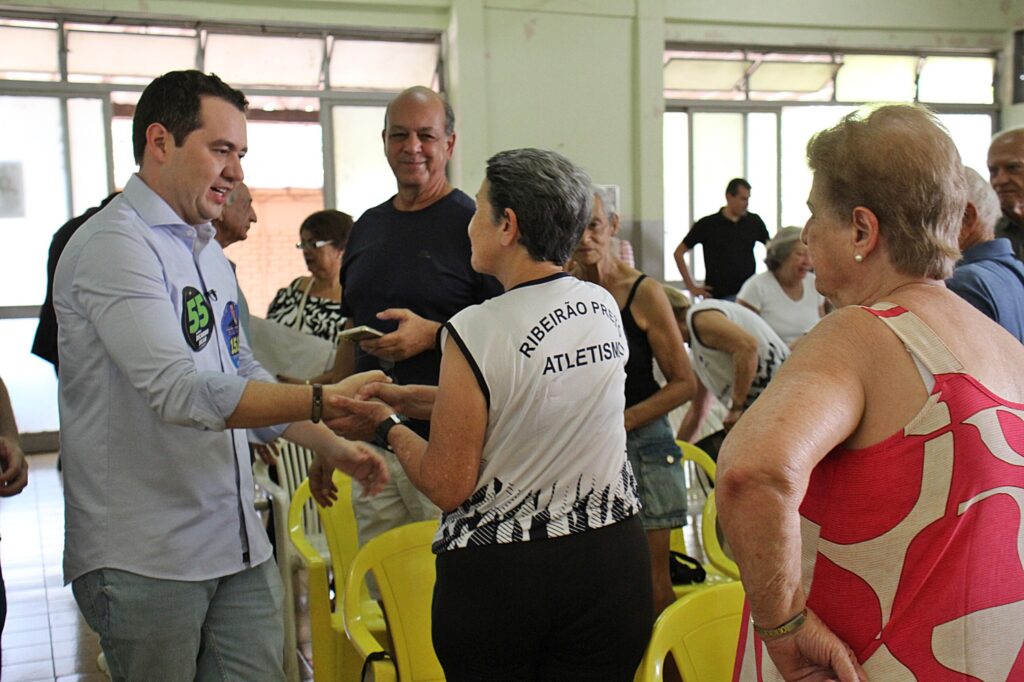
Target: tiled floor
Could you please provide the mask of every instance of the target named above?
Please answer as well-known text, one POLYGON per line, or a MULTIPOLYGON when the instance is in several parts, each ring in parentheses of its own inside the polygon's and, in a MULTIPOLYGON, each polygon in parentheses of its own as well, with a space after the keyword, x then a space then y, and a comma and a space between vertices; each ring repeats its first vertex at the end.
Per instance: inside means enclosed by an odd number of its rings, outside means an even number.
MULTIPOLYGON (((62 585, 63 517, 63 492, 54 454, 30 456, 30 483, 19 496, 0 499, 0 565, 6 585, 8 613, 0 645, 0 681, 9 682, 107 682, 107 676, 98 669, 96 661, 100 650, 98 637, 85 625, 69 588, 62 585)), ((311 649, 303 580, 299 577, 296 584, 300 650, 308 661, 311 649)), ((699 538, 700 514, 691 514, 690 523, 684 530, 684 539, 689 552, 700 560, 705 560, 699 538)), ((691 512, 699 511, 704 500, 698 485, 691 484, 689 506, 691 512)), ((300 658, 300 673, 303 680, 312 680, 310 667, 300 658)))
POLYGON ((0 499, 0 560, 7 592, 8 612, 0 646, 2 658, 0 677, 5 682, 75 681, 88 682, 104 682, 108 679, 97 667, 96 661, 100 650, 97 636, 86 626, 73 599, 70 586, 63 587, 61 565, 63 546, 63 495, 56 465, 56 455, 32 455, 30 459, 29 485, 16 497, 0 499))
MULTIPOLYGON (((98 637, 86 625, 76 605, 70 587, 62 585, 63 520, 64 500, 55 454, 31 455, 29 484, 18 497, 0 498, 0 564, 6 586, 8 612, 0 646, 0 680, 7 682, 107 682, 109 678, 97 668, 97 657, 100 652, 98 637)), ((300 578, 297 585, 298 598, 299 644, 308 661, 311 650, 303 583, 300 578)), ((311 669, 300 659, 299 671, 303 680, 312 680, 311 669)))

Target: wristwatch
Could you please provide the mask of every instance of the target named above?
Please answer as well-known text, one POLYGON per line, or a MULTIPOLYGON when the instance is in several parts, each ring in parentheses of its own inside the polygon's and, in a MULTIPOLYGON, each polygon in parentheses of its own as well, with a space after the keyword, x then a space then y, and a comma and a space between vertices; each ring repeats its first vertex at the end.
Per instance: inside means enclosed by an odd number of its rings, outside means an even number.
POLYGON ((374 444, 389 451, 393 451, 388 441, 388 436, 391 429, 400 424, 404 424, 409 420, 401 414, 391 414, 377 425, 375 431, 374 444))

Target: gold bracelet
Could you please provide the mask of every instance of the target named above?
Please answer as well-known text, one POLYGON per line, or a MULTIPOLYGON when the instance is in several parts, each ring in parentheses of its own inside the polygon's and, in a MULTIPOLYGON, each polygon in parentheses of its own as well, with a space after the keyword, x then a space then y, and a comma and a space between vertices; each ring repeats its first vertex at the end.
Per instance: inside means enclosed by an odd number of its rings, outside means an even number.
POLYGON ((757 625, 751 618, 751 622, 756 633, 762 640, 769 640, 778 638, 796 631, 804 625, 806 621, 807 611, 806 607, 797 614, 777 627, 771 628, 764 628, 757 625))

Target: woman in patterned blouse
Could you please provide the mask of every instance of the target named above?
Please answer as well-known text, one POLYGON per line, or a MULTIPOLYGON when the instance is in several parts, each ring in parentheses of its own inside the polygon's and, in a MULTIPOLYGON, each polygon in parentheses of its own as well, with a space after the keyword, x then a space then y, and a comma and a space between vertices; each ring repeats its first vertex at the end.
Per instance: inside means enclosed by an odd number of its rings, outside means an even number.
POLYGON ((298 277, 286 287, 279 290, 268 309, 266 318, 332 342, 336 341, 338 332, 342 330, 345 320, 340 311, 341 289, 339 276, 342 259, 353 223, 352 217, 345 213, 330 209, 313 213, 304 220, 300 228, 300 240, 296 247, 301 250, 311 276, 298 277))

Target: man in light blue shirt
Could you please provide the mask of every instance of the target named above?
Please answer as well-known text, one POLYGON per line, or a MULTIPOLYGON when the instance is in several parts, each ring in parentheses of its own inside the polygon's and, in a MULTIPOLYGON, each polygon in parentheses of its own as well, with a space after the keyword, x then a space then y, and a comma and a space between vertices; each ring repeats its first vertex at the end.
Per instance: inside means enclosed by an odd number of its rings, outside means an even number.
POLYGON ((64 574, 89 625, 97 631, 113 678, 133 680, 282 680, 281 584, 262 525, 253 508, 253 485, 246 427, 264 441, 281 434, 318 452, 315 468, 339 463, 372 493, 388 475, 381 458, 366 447, 337 437, 318 420, 336 411, 331 396, 350 393, 368 377, 328 387, 278 385, 254 360, 239 322, 237 282, 209 223, 220 215, 228 195, 243 178, 241 160, 246 150, 245 97, 215 77, 184 70, 163 75, 145 88, 134 115, 133 144, 140 171, 127 182, 123 193, 89 221, 70 240, 55 275, 55 307, 59 324, 61 438, 65 477, 66 519, 64 574))
POLYGON ((1003 327, 1020 341, 1024 343, 1024 264, 1015 257, 1010 239, 994 237, 994 227, 1001 216, 999 199, 990 185, 973 169, 965 168, 968 193, 968 201, 959 237, 962 258, 957 264, 952 276, 946 280, 947 286, 980 311, 1003 327))

